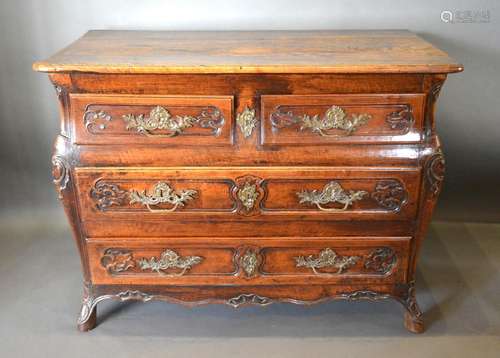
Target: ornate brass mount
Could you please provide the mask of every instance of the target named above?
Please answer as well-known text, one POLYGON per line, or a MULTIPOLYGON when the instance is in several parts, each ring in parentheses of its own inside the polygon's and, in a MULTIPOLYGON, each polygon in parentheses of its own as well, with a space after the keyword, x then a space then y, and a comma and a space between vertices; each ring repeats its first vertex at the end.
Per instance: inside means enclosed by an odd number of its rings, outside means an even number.
POLYGON ((256 127, 258 121, 256 118, 256 113, 255 109, 251 109, 247 105, 243 111, 244 112, 238 113, 236 120, 237 124, 239 125, 240 129, 244 136, 246 138, 250 137, 254 128, 256 127))
POLYGON ((162 275, 167 275, 163 272, 170 269, 181 269, 180 273, 168 274, 168 276, 174 277, 183 275, 195 265, 199 264, 204 258, 197 256, 189 256, 181 257, 178 253, 171 249, 167 249, 162 252, 159 259, 155 257, 148 259, 142 258, 138 260, 134 259, 132 251, 124 249, 118 249, 110 248, 105 251, 101 259, 101 265, 111 274, 117 274, 124 272, 137 266, 142 270, 150 270, 158 273, 162 275))
POLYGON ((349 268, 353 266, 359 261, 360 257, 358 256, 340 256, 334 251, 330 248, 326 248, 321 251, 317 257, 310 255, 306 257, 303 256, 295 257, 296 263, 296 267, 306 267, 311 269, 314 273, 318 275, 322 275, 323 273, 318 272, 317 269, 326 268, 336 268, 337 270, 336 274, 340 274, 349 268))
POLYGON ((157 213, 167 213, 175 211, 179 207, 184 206, 187 201, 194 199, 194 196, 197 195, 197 191, 189 189, 178 192, 174 191, 167 183, 158 181, 148 194, 145 190, 141 192, 134 190, 130 190, 130 204, 136 203, 136 202, 146 206, 150 212, 157 213), (164 203, 173 204, 172 208, 166 209, 154 209, 150 207, 164 203))
POLYGON ((351 190, 348 192, 343 189, 339 183, 335 181, 331 181, 325 186, 321 192, 314 190, 310 191, 306 190, 297 193, 301 203, 310 203, 316 205, 321 211, 330 212, 334 212, 345 211, 354 202, 363 199, 368 193, 362 190, 356 191, 351 190), (344 206, 341 208, 326 208, 322 206, 329 203, 338 203, 344 206))
POLYGON ((199 264, 203 259, 202 257, 198 256, 190 256, 182 257, 178 255, 175 251, 168 249, 163 251, 159 259, 152 257, 148 260, 143 258, 138 261, 138 264, 141 270, 152 270, 162 275, 166 274, 163 271, 173 268, 177 268, 183 270, 179 273, 168 275, 170 276, 180 276, 184 275, 186 271, 191 269, 195 265, 199 264))
POLYGON ((259 195, 256 184, 252 184, 248 182, 243 185, 244 186, 237 191, 237 195, 242 204, 245 208, 248 211, 252 210, 259 195))
POLYGON ((250 246, 242 246, 244 247, 239 247, 235 256, 234 261, 241 271, 241 274, 246 278, 252 278, 258 275, 259 267, 263 260, 258 247, 250 246))
POLYGON ((179 135, 188 128, 192 127, 196 124, 203 128, 213 128, 212 135, 218 135, 224 122, 224 117, 218 108, 214 107, 208 107, 203 109, 198 116, 178 115, 173 117, 168 110, 161 106, 157 106, 151 110, 148 118, 143 114, 136 115, 132 114, 128 114, 121 116, 126 123, 126 130, 134 130, 139 133, 152 137, 173 137, 179 135), (166 133, 154 133, 161 130, 168 132, 166 133))
POLYGON ((261 185, 263 179, 250 175, 235 178, 235 184, 232 190, 232 195, 234 199, 238 204, 237 211, 238 214, 246 216, 257 215, 259 214, 259 202, 264 199, 265 193, 261 185))
POLYGON ((323 117, 317 114, 311 117, 309 114, 300 115, 296 115, 291 111, 284 111, 280 106, 271 114, 270 118, 273 128, 281 128, 299 124, 301 131, 305 130, 309 130, 322 136, 338 136, 338 134, 331 134, 327 132, 334 129, 342 131, 345 136, 351 135, 360 127, 365 124, 371 119, 371 115, 365 113, 348 115, 344 109, 333 104, 325 113, 323 117))

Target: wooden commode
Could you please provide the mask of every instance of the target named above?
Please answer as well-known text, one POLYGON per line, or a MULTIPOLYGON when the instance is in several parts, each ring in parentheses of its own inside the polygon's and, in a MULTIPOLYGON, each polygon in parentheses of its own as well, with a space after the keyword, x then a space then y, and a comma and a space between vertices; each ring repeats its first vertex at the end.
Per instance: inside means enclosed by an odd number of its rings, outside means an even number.
POLYGON ((78 329, 91 330, 96 324, 96 305, 103 300, 161 300, 189 305, 222 303, 235 307, 247 304, 266 305, 275 302, 309 304, 331 300, 368 300, 395 299, 405 307, 405 326, 414 333, 423 331, 422 313, 416 302, 414 284, 417 259, 443 180, 444 160, 435 128, 434 105, 447 74, 463 70, 461 65, 419 37, 406 31, 174 32, 137 31, 92 31, 46 61, 33 64, 36 71, 47 72, 58 93, 62 124, 52 158, 54 182, 71 225, 82 261, 84 294, 78 329))

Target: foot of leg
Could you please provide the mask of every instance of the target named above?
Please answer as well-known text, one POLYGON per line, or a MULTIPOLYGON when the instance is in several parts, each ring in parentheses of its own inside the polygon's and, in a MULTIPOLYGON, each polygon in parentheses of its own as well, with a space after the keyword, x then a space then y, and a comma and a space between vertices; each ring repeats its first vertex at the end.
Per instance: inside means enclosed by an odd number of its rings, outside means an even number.
POLYGON ((404 314, 404 325, 407 330, 413 333, 420 333, 424 332, 424 323, 421 317, 416 317, 409 312, 407 310, 404 314))
POLYGON ((410 282, 407 287, 407 289, 402 298, 401 301, 406 310, 404 316, 404 325, 407 329, 409 331, 413 333, 422 333, 424 330, 424 324, 423 320, 422 313, 416 300, 416 296, 415 291, 414 282, 410 282))
MULTIPOLYGON (((91 330, 96 327, 97 317, 97 310, 96 306, 94 306, 88 315, 83 315, 81 314, 78 320, 78 324, 77 326, 79 331, 84 332, 91 330)), ((84 309, 82 306, 82 311, 84 311, 84 309)))

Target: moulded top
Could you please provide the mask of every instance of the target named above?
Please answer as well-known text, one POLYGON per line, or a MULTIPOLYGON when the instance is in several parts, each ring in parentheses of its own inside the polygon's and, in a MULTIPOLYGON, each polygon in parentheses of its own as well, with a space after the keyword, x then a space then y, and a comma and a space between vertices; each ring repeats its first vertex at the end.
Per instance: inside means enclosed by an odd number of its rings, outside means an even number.
POLYGON ((34 70, 44 72, 140 73, 347 73, 447 73, 463 71, 463 66, 445 53, 413 33, 405 30, 279 31, 185 31, 181 32, 120 30, 93 30, 48 59, 33 64, 34 70))

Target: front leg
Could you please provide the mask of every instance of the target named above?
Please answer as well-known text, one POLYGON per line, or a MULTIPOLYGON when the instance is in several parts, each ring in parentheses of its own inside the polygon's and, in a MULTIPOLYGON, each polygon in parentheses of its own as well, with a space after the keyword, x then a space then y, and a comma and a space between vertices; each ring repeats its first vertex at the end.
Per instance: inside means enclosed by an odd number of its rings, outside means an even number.
POLYGON ((84 282, 84 292, 82 302, 82 306, 78 317, 77 324, 78 330, 84 332, 88 331, 96 327, 97 317, 97 304, 98 300, 93 296, 92 291, 92 285, 88 282, 84 282))
POLYGON ((400 300, 406 310, 404 317, 404 325, 407 330, 413 333, 423 333, 424 329, 423 315, 416 300, 415 289, 414 282, 410 282, 407 286, 407 290, 403 294, 400 300))

